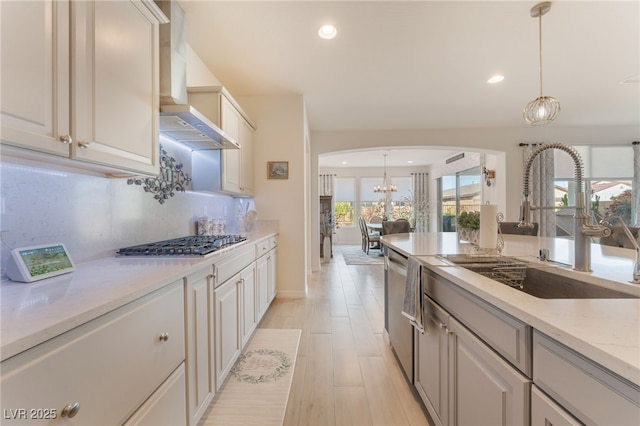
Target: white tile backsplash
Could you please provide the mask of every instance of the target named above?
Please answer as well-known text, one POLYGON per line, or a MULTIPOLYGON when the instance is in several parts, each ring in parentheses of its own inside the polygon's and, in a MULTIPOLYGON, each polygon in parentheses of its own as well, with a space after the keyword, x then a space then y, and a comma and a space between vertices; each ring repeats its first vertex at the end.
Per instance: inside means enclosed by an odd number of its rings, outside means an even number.
MULTIPOLYGON (((60 242, 65 243, 75 261, 82 262, 112 255, 117 248, 148 242, 196 234, 196 220, 206 211, 208 216, 226 219, 228 232, 237 232, 236 217, 240 201, 225 195, 198 193, 190 191, 177 193, 161 205, 140 186, 127 184, 126 179, 116 179, 53 168, 45 164, 10 159, 5 157, 0 164, 1 194, 4 209, 0 224, 2 246, 0 251, 3 269, 6 264, 10 250, 19 247, 60 242)), ((254 202, 250 198, 242 202, 254 202)))

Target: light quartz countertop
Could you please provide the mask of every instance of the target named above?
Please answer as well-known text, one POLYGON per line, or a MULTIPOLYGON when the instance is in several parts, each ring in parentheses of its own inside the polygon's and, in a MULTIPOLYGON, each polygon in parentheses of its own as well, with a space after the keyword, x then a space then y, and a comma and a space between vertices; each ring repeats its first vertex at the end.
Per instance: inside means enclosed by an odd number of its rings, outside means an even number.
MULTIPOLYGON (((382 237, 383 244, 405 255, 418 257, 424 265, 463 288, 533 327, 543 333, 635 384, 640 386, 640 299, 543 299, 532 296, 460 267, 443 261, 437 254, 478 254, 476 247, 467 243, 458 243, 455 233, 414 233, 386 235, 382 237)), ((571 266, 560 266, 536 260, 539 248, 549 248, 551 260, 573 265, 573 241, 564 239, 509 235, 504 235, 505 246, 502 254, 516 257, 553 270, 559 274, 640 296, 640 286, 628 282, 632 275, 635 254, 634 250, 591 244, 592 273, 573 271, 571 266)))
POLYGON ((138 257, 111 257, 78 264, 75 272, 31 283, 20 283, 7 280, 1 282, 0 291, 1 314, 0 337, 0 353, 2 361, 6 359, 148 294, 203 268, 211 268, 220 259, 242 250, 252 244, 274 235, 278 231, 264 230, 249 234, 246 241, 220 250, 204 258, 138 257))

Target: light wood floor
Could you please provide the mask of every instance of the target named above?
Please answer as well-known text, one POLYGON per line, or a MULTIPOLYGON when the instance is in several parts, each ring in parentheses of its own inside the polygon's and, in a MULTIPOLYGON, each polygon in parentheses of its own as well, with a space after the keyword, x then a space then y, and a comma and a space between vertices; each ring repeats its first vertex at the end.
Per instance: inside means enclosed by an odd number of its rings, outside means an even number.
POLYGON ((341 246, 334 246, 334 258, 328 263, 323 263, 322 271, 309 277, 307 299, 275 299, 261 324, 260 328, 302 328, 302 335, 284 425, 315 425, 319 426, 340 425, 429 425, 427 418, 406 381, 390 348, 383 342, 384 312, 383 265, 346 265, 341 254, 341 246))

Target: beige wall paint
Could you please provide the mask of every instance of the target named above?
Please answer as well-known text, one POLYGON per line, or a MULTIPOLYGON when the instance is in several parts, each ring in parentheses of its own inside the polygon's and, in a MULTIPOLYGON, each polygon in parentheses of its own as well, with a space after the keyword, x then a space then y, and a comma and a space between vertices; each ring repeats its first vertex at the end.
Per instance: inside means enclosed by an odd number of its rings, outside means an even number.
POLYGON ((264 96, 238 97, 237 100, 256 124, 256 130, 254 134, 254 182, 255 194, 254 199, 259 220, 279 220, 278 257, 278 297, 303 297, 306 293, 307 258, 306 251, 308 234, 305 207, 308 195, 307 184, 308 167, 305 152, 305 132, 304 101, 302 96, 293 95, 289 96, 264 96), (289 161, 289 178, 285 180, 277 180, 267 179, 267 161, 289 161))
MULTIPOLYGON (((254 136, 254 184, 255 194, 254 201, 259 220, 278 221, 279 229, 277 266, 278 276, 278 297, 303 297, 306 293, 307 261, 309 257, 304 249, 310 245, 307 241, 307 224, 309 215, 305 208, 309 203, 307 192, 309 177, 309 135, 303 97, 298 96, 239 97, 234 97, 257 126, 254 136), (289 180, 267 180, 267 161, 289 161, 289 180)), ((222 85, 215 76, 205 65, 191 47, 187 45, 187 86, 222 85)))

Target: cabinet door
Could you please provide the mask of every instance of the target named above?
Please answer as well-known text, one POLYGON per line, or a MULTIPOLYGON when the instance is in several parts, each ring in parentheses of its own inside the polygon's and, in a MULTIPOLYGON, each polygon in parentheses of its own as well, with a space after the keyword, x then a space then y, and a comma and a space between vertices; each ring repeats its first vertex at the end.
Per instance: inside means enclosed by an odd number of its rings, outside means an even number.
POLYGON ((241 149, 226 149, 222 151, 222 186, 223 190, 236 193, 241 193, 241 180, 241 156, 242 143, 239 139, 240 133, 240 122, 243 120, 239 113, 229 100, 225 96, 221 96, 221 116, 222 130, 241 144, 241 149))
POLYGON ((530 425, 530 381, 496 354, 474 335, 452 317, 449 323, 450 336, 449 361, 449 423, 456 425, 530 425))
POLYGON ((267 301, 268 299, 268 304, 274 299, 277 292, 277 252, 275 248, 269 252, 267 256, 268 272, 268 294, 267 301))
POLYGON ((423 302, 425 327, 425 334, 417 333, 415 381, 416 388, 432 418, 437 425, 448 425, 448 327, 448 314, 425 296, 423 302))
POLYGON ((2 65, 0 99, 2 131, 2 143, 67 157, 71 149, 64 138, 70 134, 69 100, 69 1, 0 1, 1 31, 1 57, 2 65))
POLYGON ((219 287, 215 289, 215 312, 216 370, 216 389, 219 390, 240 353, 239 323, 238 292, 238 287, 241 282, 240 274, 237 274, 219 287))
POLYGON ((240 273, 240 282, 241 286, 240 297, 242 301, 242 317, 241 332, 242 347, 244 347, 249 340, 257 324, 256 309, 256 288, 256 267, 254 262, 240 273))
POLYGON ((267 309, 269 304, 268 293, 269 295, 269 269, 268 267, 267 254, 258 259, 256 263, 257 267, 256 279, 257 279, 256 295, 257 301, 256 305, 257 309, 257 321, 260 321, 267 309))
POLYGON ((129 420, 125 424, 125 426, 173 426, 182 424, 187 420, 185 397, 185 368, 183 362, 172 374, 129 420))
POLYGON ((559 405, 543 393, 540 389, 533 385, 532 387, 531 426, 578 426, 583 424, 578 421, 559 405))
POLYGON ((213 313, 211 304, 213 288, 212 277, 213 268, 210 266, 204 270, 197 272, 186 277, 185 294, 186 312, 185 319, 187 327, 186 341, 187 355, 188 416, 189 414, 190 424, 197 424, 215 395, 215 375, 212 370, 215 361, 214 354, 214 344, 213 313))
POLYGON ((150 175, 157 175, 159 154, 158 139, 159 70, 158 21, 140 0, 125 1, 71 2, 72 25, 71 42, 72 76, 71 121, 74 138, 71 155, 74 159, 150 175))
POLYGON ((241 145, 241 191, 243 195, 253 195, 254 191, 254 163, 253 159, 254 155, 253 129, 249 123, 245 120, 241 118, 240 127, 240 136, 239 141, 241 145))

